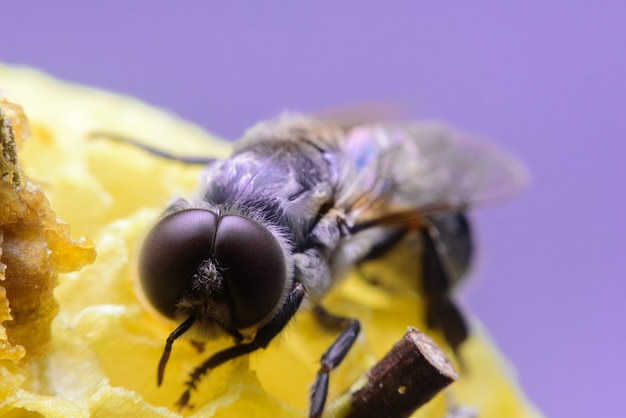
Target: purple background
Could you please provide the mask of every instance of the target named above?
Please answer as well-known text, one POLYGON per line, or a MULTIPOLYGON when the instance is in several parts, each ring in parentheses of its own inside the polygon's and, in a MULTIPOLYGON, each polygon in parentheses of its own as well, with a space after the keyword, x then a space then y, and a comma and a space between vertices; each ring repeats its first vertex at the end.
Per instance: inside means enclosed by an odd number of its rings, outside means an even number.
POLYGON ((236 138, 248 125, 286 109, 311 111, 364 102, 400 103, 410 118, 438 117, 466 131, 489 137, 523 158, 532 173, 532 186, 516 199, 478 211, 475 217, 481 245, 480 269, 464 294, 468 306, 481 318, 501 348, 517 367, 523 389, 548 417, 620 416, 623 411, 623 375, 626 371, 624 251, 624 139, 626 135, 626 6, 617 1, 592 3, 566 1, 506 3, 498 1, 450 2, 315 2, 222 2, 209 6, 148 1, 105 6, 91 2, 38 3, 19 0, 2 5, 0 61, 38 67, 62 78, 124 92, 171 110, 225 137, 236 138))

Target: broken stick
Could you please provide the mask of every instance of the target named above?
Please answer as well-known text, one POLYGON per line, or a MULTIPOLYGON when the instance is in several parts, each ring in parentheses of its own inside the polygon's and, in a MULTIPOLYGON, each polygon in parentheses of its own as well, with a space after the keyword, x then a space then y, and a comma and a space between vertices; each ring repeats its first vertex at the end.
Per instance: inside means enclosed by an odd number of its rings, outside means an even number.
POLYGON ((402 340, 395 344, 382 360, 373 367, 345 393, 338 398, 331 406, 335 416, 342 416, 346 418, 361 417, 407 417, 435 396, 440 391, 458 378, 450 361, 432 339, 415 328, 410 327, 402 340))

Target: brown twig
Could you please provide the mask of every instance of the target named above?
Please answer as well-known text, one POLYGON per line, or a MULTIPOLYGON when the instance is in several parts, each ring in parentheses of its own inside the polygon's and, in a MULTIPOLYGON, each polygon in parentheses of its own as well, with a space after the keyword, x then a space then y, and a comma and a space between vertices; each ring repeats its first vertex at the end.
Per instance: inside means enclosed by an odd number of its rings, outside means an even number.
POLYGON ((352 386, 350 390, 338 398, 331 406, 335 416, 342 416, 346 418, 359 417, 408 417, 418 408, 423 405, 444 388, 457 379, 457 375, 450 361, 436 344, 427 336, 418 330, 411 327, 404 336, 387 354, 384 358, 367 372, 365 376, 352 386))

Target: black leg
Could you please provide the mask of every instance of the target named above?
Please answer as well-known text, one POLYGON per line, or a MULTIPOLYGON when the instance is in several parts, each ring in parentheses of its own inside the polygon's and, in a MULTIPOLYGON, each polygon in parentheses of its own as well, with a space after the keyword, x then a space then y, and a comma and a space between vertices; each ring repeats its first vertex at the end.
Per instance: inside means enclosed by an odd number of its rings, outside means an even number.
POLYGON ((445 339, 453 350, 458 360, 462 360, 459 355, 459 349, 461 345, 469 336, 469 329, 464 316, 450 296, 446 297, 432 298, 427 304, 427 316, 429 319, 429 326, 434 326, 440 328, 443 333, 445 339))
POLYGON ((284 304, 274 317, 267 323, 258 330, 253 340, 249 343, 239 344, 216 353, 210 357, 190 374, 190 379, 185 383, 186 389, 181 396, 177 404, 181 409, 187 406, 191 395, 191 391, 196 389, 197 384, 204 375, 209 371, 230 360, 266 347, 274 337, 280 333, 299 308, 306 292, 304 286, 300 283, 296 283, 287 298, 284 304))
POLYGON ((174 341, 191 328, 191 326, 195 323, 196 317, 190 316, 168 336, 158 367, 157 376, 157 385, 160 386, 163 380, 164 372, 165 368, 170 356, 171 352, 171 348, 174 341))
POLYGON ((113 133, 100 131, 95 131, 90 134, 90 138, 103 138, 130 145, 143 150, 153 155, 164 158, 169 160, 181 162, 185 164, 196 165, 205 165, 216 160, 215 158, 211 157, 185 156, 180 156, 168 153, 146 144, 144 144, 132 138, 113 133))
MULTIPOLYGON (((425 294, 427 323, 432 327, 437 327, 441 329, 446 340, 457 355, 460 345, 467 339, 469 332, 467 324, 463 315, 453 301, 451 293, 454 285, 460 281, 467 268, 471 253, 469 229, 465 228, 460 232, 458 237, 446 236, 446 231, 440 221, 434 221, 427 224, 421 231, 421 236, 423 245, 421 257, 423 290, 425 294), (454 252, 458 248, 462 248, 463 244, 469 248, 454 252), (458 259, 459 261, 460 268, 455 268, 455 263, 458 259)), ((447 215, 451 216, 464 216, 462 215, 447 215)))
POLYGON ((378 259, 385 255, 390 251, 397 246, 400 241, 407 235, 408 229, 404 228, 397 228, 387 235, 384 239, 379 242, 375 243, 368 251, 357 263, 367 262, 366 261, 378 259))
POLYGON ((347 354, 355 341, 360 331, 360 324, 358 320, 335 316, 329 313, 320 306, 317 306, 314 311, 319 320, 326 326, 338 327, 342 327, 343 331, 326 352, 322 356, 320 361, 321 365, 312 388, 310 398, 309 417, 320 417, 323 411, 327 396, 329 377, 329 372, 337 367, 347 354))

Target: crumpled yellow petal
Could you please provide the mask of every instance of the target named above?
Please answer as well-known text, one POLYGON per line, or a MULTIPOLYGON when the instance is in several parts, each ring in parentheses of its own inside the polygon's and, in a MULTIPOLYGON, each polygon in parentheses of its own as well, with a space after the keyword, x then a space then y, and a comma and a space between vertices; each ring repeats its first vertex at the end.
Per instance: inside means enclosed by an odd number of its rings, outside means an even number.
MULTIPOLYGON (((25 181, 31 186, 12 189, 37 195, 35 216, 52 225, 54 214, 71 225, 71 238, 65 224, 59 223, 36 247, 53 256, 47 260, 49 295, 38 314, 45 319, 31 327, 20 325, 17 339, 10 334, 19 300, 4 292, 4 276, 0 277, 0 415, 19 416, 33 411, 47 417, 128 416, 164 417, 179 416, 174 406, 188 373, 210 353, 231 343, 223 340, 207 345, 204 354, 183 340, 175 344, 162 388, 156 387, 156 368, 166 337, 173 328, 152 318, 139 304, 132 285, 132 265, 135 249, 143 234, 172 198, 192 194, 201 169, 159 159, 133 147, 88 136, 91 132, 103 130, 132 137, 173 153, 223 157, 229 154, 229 146, 169 114, 126 97, 57 81, 33 70, 0 66, 0 88, 11 102, 20 104, 29 118, 30 135, 18 150, 25 181), (54 292, 59 309, 50 295, 58 276, 59 283, 54 292), (95 261, 89 239, 94 241, 97 254, 95 261), (51 212, 41 190, 50 202, 51 212)), ((309 312, 301 312, 269 349, 225 364, 208 374, 192 397, 193 410, 184 412, 192 416, 304 416, 310 384, 317 370, 319 358, 335 336, 318 325, 309 312)), ((326 306, 336 313, 360 318, 364 332, 340 368, 332 373, 328 408, 333 411, 332 399, 344 391, 400 339, 409 324, 425 330, 419 295, 391 286, 373 286, 354 274, 327 297, 326 306)), ((467 366, 448 390, 448 398, 459 404, 476 408, 481 417, 531 417, 539 415, 516 385, 514 374, 475 321, 473 335, 461 350, 467 366)), ((391 282, 405 269, 406 257, 396 253, 397 261, 368 266, 368 273, 391 282)), ((445 416, 445 396, 439 395, 413 415, 417 417, 445 416)), ((17 113, 12 119, 20 121, 17 136, 27 137, 25 118, 17 113)), ((441 337, 436 332, 432 337, 449 352, 441 337)), ((0 228, 4 228, 5 218, 15 212, 0 215, 0 228)), ((40 297, 39 289, 30 289, 32 299, 40 297)), ((8 264, 1 274, 16 266, 8 264)), ((6 252, 0 255, 0 262, 5 262, 6 252)))

